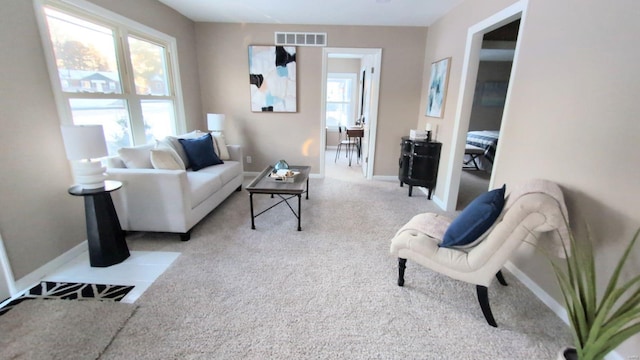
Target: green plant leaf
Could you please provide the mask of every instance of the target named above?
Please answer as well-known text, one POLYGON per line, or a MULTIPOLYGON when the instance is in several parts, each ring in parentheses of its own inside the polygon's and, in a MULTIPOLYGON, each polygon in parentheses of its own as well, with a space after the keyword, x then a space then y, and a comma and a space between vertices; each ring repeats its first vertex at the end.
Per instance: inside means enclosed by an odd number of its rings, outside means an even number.
POLYGON ((599 348, 594 347, 594 359, 601 359, 616 348, 626 340, 632 336, 640 332, 640 323, 637 323, 617 333, 607 341, 603 342, 599 348))
MULTIPOLYGON (((619 260, 600 300, 598 302, 595 259, 591 237, 579 244, 573 234, 569 231, 569 241, 572 251, 571 257, 564 241, 562 245, 565 256, 565 268, 553 262, 547 254, 556 276, 563 298, 571 326, 574 343, 578 354, 578 358, 582 360, 601 359, 627 339, 640 331, 640 288, 635 288, 640 282, 640 274, 622 285, 618 285, 621 272, 640 234, 640 229, 638 229, 619 260), (616 306, 626 295, 626 300, 620 305, 616 306)), ((588 228, 587 234, 592 234, 588 228)))
MULTIPOLYGON (((610 318, 616 318, 620 316, 630 310, 640 306, 640 288, 638 288, 616 311, 610 318)), ((636 283, 640 283, 640 274, 630 281, 631 285, 636 283)))

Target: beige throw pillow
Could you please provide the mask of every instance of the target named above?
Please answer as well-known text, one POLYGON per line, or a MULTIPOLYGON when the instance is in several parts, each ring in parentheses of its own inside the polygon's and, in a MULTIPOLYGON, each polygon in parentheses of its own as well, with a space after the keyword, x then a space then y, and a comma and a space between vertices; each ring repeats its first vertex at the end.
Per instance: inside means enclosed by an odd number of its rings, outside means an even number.
POLYGON ((185 167, 177 153, 173 150, 168 148, 159 148, 150 150, 150 160, 152 164, 155 169, 172 170, 185 170, 185 167))
POLYGON ((146 168, 150 169, 154 167, 153 166, 150 160, 150 151, 155 146, 152 144, 145 145, 133 147, 125 147, 118 149, 118 154, 121 158, 127 168, 146 168))
POLYGON ((213 136, 215 140, 216 152, 221 160, 230 160, 230 155, 227 148, 226 141, 224 135, 220 132, 212 132, 212 136, 213 136))

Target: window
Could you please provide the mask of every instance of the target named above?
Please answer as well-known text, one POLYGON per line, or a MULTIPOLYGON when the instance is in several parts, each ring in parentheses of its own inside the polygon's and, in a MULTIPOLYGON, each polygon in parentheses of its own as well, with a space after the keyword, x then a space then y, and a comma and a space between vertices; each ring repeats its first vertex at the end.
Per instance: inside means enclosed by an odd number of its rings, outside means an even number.
POLYGON ((170 54, 175 54, 175 39, 91 4, 81 0, 34 0, 40 4, 44 47, 50 51, 50 70, 61 117, 63 123, 84 124, 102 124, 110 155, 114 155, 119 147, 143 144, 184 130, 179 84, 175 81, 178 77, 170 54))
POLYGON ((353 125, 355 121, 356 98, 357 92, 355 86, 357 75, 354 73, 330 73, 327 75, 326 122, 326 126, 331 129, 335 129, 339 126, 353 125))

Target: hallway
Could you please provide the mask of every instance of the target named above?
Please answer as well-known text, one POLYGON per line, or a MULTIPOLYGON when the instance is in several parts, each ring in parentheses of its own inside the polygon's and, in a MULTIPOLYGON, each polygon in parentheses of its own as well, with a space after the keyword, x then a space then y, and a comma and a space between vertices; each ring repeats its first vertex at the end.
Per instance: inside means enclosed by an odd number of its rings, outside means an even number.
POLYGON ((328 178, 337 178, 342 180, 355 181, 364 181, 365 178, 362 172, 362 167, 356 160, 356 154, 353 155, 351 167, 348 163, 348 159, 345 154, 346 152, 341 150, 340 157, 336 160, 336 149, 325 149, 325 176, 328 178))

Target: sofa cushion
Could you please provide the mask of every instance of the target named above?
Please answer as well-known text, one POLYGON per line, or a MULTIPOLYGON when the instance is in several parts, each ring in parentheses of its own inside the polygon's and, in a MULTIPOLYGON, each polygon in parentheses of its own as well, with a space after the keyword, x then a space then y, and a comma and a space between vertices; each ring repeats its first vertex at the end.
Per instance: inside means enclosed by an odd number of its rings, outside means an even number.
POLYGON ((107 168, 126 168, 126 166, 123 161, 121 157, 117 156, 111 156, 106 159, 106 162, 107 168))
POLYGON ((190 193, 189 194, 192 208, 196 207, 208 198, 214 193, 221 189, 223 185, 221 178, 219 175, 203 172, 187 171, 187 181, 188 179, 190 193))
POLYGON ((185 170, 185 166, 177 153, 173 149, 167 148, 157 148, 151 150, 151 163, 155 169, 174 170, 185 170))
POLYGON ((200 170, 199 172, 204 172, 218 176, 220 176, 223 185, 235 178, 243 173, 243 169, 241 163, 237 161, 226 161, 222 164, 208 167, 200 170))
POLYGON ((224 162, 219 159, 214 150, 212 137, 210 133, 208 133, 201 137, 193 139, 178 139, 182 145, 188 158, 191 168, 196 171, 209 166, 221 164, 224 162))
POLYGON ((155 144, 148 144, 134 147, 125 147, 118 149, 118 154, 126 166, 128 168, 137 169, 141 168, 145 168, 152 169, 153 167, 150 158, 150 152, 153 148, 155 144))
POLYGON ((440 247, 446 247, 459 246, 469 244, 478 238, 490 228, 499 216, 504 206, 504 197, 506 185, 501 188, 492 190, 479 196, 470 203, 456 218, 447 229, 445 233, 440 247))

